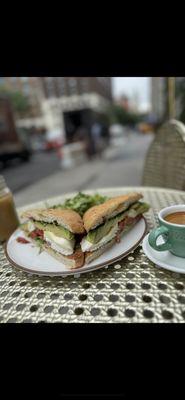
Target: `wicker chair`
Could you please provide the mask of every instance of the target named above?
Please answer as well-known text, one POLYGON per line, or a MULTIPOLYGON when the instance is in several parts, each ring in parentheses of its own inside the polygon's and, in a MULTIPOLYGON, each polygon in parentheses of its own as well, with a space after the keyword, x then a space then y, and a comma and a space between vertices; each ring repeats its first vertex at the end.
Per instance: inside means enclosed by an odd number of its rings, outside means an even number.
POLYGON ((146 158, 145 162, 143 178, 143 182, 142 182, 144 186, 156 186, 166 188, 170 188, 180 190, 185 190, 185 125, 177 120, 171 120, 162 125, 157 133, 155 138, 149 148, 146 158))

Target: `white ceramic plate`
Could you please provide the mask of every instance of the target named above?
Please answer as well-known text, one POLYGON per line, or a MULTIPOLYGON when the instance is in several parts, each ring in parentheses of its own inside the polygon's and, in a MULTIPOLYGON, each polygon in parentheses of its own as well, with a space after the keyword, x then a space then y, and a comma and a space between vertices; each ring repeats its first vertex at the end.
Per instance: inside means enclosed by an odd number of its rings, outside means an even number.
MULTIPOLYGON (((168 251, 157 251, 153 249, 150 245, 148 241, 148 238, 149 234, 144 237, 143 244, 142 243, 143 250, 147 257, 154 263, 155 263, 156 267, 161 267, 168 270, 179 273, 181 273, 185 274, 185 258, 178 257, 172 254, 168 251)), ((160 237, 159 236, 158 243, 158 244, 162 244, 164 242, 162 238, 160 237)))
POLYGON ((83 266, 83 267, 76 270, 68 270, 65 265, 54 258, 46 252, 44 251, 39 254, 39 250, 37 246, 32 243, 25 244, 19 243, 16 240, 18 236, 26 237, 23 232, 19 229, 16 230, 9 239, 6 248, 6 255, 11 265, 31 274, 51 276, 79 275, 79 274, 95 270, 106 266, 121 259, 126 256, 136 248, 143 239, 146 233, 147 225, 143 216, 140 221, 128 232, 123 236, 121 242, 114 245, 98 258, 90 263, 83 266))

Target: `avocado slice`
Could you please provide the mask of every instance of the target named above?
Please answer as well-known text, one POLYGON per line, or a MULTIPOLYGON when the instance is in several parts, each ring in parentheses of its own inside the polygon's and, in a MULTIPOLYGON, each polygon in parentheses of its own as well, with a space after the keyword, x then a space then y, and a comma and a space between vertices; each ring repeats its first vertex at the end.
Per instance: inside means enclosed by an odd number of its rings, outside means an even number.
POLYGON ((70 240, 74 239, 75 235, 71 232, 65 228, 61 226, 57 226, 53 224, 46 223, 35 221, 34 222, 35 226, 39 229, 43 229, 42 230, 51 232, 57 236, 62 237, 66 239, 70 240))
POLYGON ((146 203, 139 202, 138 205, 137 210, 136 208, 137 214, 138 215, 142 213, 147 212, 150 208, 150 206, 146 203))
POLYGON ((94 244, 98 243, 103 237, 107 235, 115 224, 121 221, 128 212, 129 211, 126 211, 108 220, 102 225, 93 230, 88 233, 87 238, 88 241, 94 244))
POLYGON ((87 236, 87 240, 92 243, 94 244, 99 242, 102 238, 108 234, 111 229, 115 224, 114 218, 111 219, 105 222, 106 223, 97 228, 89 232, 87 236))
POLYGON ((20 224, 20 228, 24 230, 26 232, 28 232, 28 223, 27 222, 25 223, 20 224))
POLYGON ((127 210, 108 220, 102 225, 89 232, 87 236, 87 240, 92 243, 95 244, 99 242, 102 238, 108 234, 113 226, 123 220, 126 215, 127 215, 134 218, 138 215, 145 212, 150 208, 148 204, 140 202, 137 202, 132 205, 127 210))

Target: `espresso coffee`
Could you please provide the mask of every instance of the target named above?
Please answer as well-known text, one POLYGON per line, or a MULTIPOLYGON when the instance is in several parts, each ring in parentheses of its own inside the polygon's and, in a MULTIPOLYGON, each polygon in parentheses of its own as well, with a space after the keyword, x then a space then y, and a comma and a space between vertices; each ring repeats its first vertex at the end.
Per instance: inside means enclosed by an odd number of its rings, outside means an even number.
POLYGON ((180 212, 175 212, 167 215, 164 217, 163 217, 165 221, 169 222, 170 223, 176 224, 185 225, 185 211, 178 211, 180 212))
POLYGON ((153 249, 157 251, 164 252, 168 251, 175 256, 180 257, 185 259, 185 204, 178 204, 180 205, 175 205, 167 207, 161 210, 158 214, 159 226, 155 228, 149 233, 148 240, 149 244, 153 249), (157 243, 158 237, 163 237, 163 243, 157 243))

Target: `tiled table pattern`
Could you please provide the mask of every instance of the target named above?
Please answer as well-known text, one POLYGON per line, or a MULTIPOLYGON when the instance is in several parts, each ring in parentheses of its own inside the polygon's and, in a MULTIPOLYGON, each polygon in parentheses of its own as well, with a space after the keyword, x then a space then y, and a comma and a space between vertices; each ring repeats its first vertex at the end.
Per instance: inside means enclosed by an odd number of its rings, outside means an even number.
MULTIPOLYGON (((175 273, 157 268, 145 256, 140 245, 136 250, 121 261, 99 270, 76 277, 41 277, 34 275, 29 275, 13 268, 6 259, 2 245, 0 249, 0 322, 106 322, 185 322, 185 275, 175 273)), ((149 230, 156 226, 158 210, 169 205, 185 203, 185 192, 162 189, 142 187, 126 188, 96 190, 100 193, 114 196, 132 191, 139 191, 143 193, 145 201, 149 202, 152 208, 146 215, 149 230)), ((64 195, 43 203, 48 206, 64 200, 64 195)), ((42 201, 33 206, 43 206, 42 201)))

